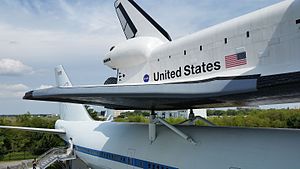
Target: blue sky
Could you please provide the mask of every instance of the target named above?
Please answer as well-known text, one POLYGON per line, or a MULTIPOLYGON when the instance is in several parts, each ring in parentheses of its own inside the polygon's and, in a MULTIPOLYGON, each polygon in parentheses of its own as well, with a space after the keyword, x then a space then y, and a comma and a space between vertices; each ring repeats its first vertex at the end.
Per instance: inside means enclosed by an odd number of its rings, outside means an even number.
MULTIPOLYGON (((29 90, 54 85, 54 75, 53 70, 55 66, 60 64, 64 65, 71 79, 74 84, 103 84, 106 78, 115 75, 115 72, 106 67, 102 63, 102 58, 110 47, 125 40, 125 38, 121 30, 119 22, 116 16, 113 4, 114 0, 0 0, 0 7, 0 114, 20 114, 29 111, 33 113, 57 113, 58 109, 56 103, 48 103, 28 101, 24 101, 21 99, 25 92, 29 90)), ((168 31, 173 39, 175 39, 221 22, 281 1, 281 0, 191 0, 163 0, 157 1, 135 0, 142 7, 168 31)))

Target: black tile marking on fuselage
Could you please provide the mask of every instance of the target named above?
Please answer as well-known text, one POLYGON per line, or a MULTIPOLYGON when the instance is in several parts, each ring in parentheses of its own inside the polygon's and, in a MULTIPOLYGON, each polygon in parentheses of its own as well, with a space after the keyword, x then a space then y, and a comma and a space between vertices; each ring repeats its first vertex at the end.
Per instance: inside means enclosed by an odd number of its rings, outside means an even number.
POLYGON ((300 72, 295 72, 291 73, 288 73, 280 74, 265 76, 260 77, 257 82, 257 88, 266 88, 276 86, 298 82, 300 81, 300 72))

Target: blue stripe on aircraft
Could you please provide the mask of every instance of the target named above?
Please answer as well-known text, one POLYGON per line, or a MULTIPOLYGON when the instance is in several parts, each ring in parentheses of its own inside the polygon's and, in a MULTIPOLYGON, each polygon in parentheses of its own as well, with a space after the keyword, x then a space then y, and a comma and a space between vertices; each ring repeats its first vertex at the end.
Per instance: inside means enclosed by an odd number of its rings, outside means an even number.
POLYGON ((168 166, 160 164, 134 158, 126 156, 124 156, 107 152, 95 150, 92 149, 79 146, 74 146, 77 151, 94 156, 99 157, 104 159, 113 161, 128 165, 145 169, 179 169, 177 168, 168 166))

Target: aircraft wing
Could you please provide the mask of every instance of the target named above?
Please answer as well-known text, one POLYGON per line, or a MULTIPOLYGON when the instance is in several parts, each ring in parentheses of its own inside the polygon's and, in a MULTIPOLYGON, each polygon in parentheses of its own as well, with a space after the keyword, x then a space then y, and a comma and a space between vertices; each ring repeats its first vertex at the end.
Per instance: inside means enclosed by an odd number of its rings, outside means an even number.
MULTIPOLYGON (((25 94, 24 99, 31 100, 62 102, 96 105, 100 105, 110 109, 125 110, 172 110, 190 108, 198 108, 211 107, 211 105, 219 104, 220 107, 226 106, 231 99, 222 99, 222 96, 230 96, 236 94, 252 92, 257 91, 257 78, 260 77, 256 75, 254 76, 228 77, 210 79, 210 80, 181 83, 159 84, 133 85, 114 85, 92 86, 62 87, 57 87, 31 91, 25 94)), ((232 106, 231 104, 227 106, 232 106)))
POLYGON ((47 133, 58 134, 65 134, 67 133, 63 130, 59 129, 52 129, 38 128, 24 127, 8 126, 0 126, 0 129, 12 129, 21 130, 35 132, 47 133))

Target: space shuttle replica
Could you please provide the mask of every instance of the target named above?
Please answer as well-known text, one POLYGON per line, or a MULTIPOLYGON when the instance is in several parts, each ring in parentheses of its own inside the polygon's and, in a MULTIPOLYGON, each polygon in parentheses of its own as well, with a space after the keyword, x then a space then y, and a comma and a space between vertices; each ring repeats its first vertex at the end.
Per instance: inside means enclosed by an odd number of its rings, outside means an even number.
POLYGON ((104 64, 117 71, 117 77, 109 78, 104 85, 86 86, 64 86, 27 92, 23 99, 34 100, 100 105, 111 109, 126 110, 130 109, 139 110, 171 110, 218 107, 227 107, 254 106, 271 104, 300 102, 300 0, 287 0, 271 6, 211 27, 181 38, 173 40, 167 32, 139 6, 132 0, 116 0, 115 5, 116 12, 127 40, 110 48, 103 60, 104 64))
MULTIPOLYGON (((300 168, 299 156, 300 130, 282 129, 211 127, 172 125, 155 115, 156 110, 170 110, 204 108, 208 107, 255 106, 264 104, 287 103, 300 102, 300 0, 286 0, 271 6, 237 18, 173 41, 166 31, 132 0, 116 0, 115 6, 118 17, 127 40, 112 47, 103 60, 104 64, 117 71, 117 76, 108 78, 104 85, 86 86, 73 86, 62 66, 56 67, 55 71, 57 87, 31 91, 25 94, 24 99, 46 101, 63 102, 60 107, 60 120, 56 121, 55 129, 48 129, 8 126, 0 126, 0 129, 16 129, 37 132, 45 132, 57 134, 66 141, 73 140, 72 149, 77 156, 90 168, 97 169, 197 169, 201 168, 212 169, 251 169, 255 168, 276 169, 293 169, 300 168), (148 124, 138 124, 118 123, 110 121, 95 121, 91 119, 84 107, 80 104, 102 105, 110 109, 141 110, 151 110, 148 124)), ((42 169, 57 161, 64 161, 56 157, 39 161, 38 167, 42 169)), ((208 121, 203 121, 212 126, 208 121)))

